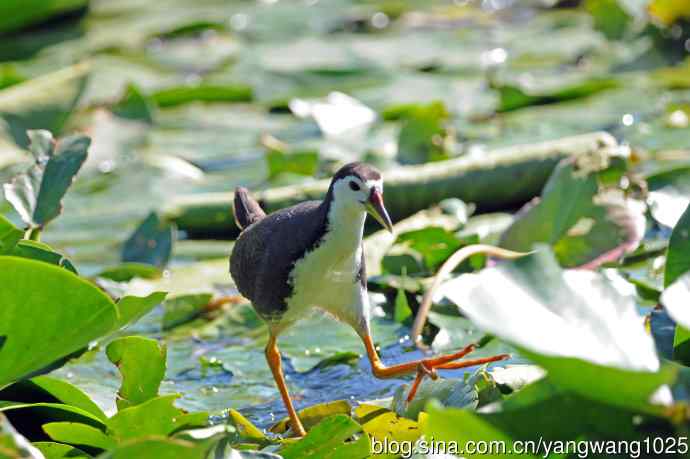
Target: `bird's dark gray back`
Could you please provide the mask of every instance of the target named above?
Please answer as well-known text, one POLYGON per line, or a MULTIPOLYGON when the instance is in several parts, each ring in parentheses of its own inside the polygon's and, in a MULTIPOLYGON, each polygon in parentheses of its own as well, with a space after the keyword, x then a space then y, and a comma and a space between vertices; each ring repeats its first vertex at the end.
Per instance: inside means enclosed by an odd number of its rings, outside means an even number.
POLYGON ((231 256, 230 267, 231 274, 240 292, 251 301, 258 314, 265 318, 275 318, 287 309, 286 300, 292 295, 292 288, 288 281, 295 262, 303 257, 305 253, 315 248, 324 235, 326 229, 328 208, 319 201, 309 201, 273 213, 253 224, 243 231, 236 242, 231 256))

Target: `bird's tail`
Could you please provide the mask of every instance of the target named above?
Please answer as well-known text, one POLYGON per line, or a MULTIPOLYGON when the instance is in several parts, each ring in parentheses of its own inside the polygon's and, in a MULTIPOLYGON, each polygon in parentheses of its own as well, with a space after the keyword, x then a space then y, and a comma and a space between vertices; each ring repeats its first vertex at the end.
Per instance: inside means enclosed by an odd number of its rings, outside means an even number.
POLYGON ((259 204, 255 199, 251 197, 247 189, 243 187, 237 187, 234 196, 234 216, 237 226, 242 230, 254 223, 264 218, 266 214, 261 208, 259 204))

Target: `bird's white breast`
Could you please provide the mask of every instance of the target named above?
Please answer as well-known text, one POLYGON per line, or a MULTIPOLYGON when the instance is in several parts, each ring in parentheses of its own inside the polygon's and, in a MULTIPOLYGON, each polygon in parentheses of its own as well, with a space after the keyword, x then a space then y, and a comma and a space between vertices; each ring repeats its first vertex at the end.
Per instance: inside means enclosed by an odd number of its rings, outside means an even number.
POLYGON ((313 307, 322 308, 345 322, 357 326, 363 319, 363 314, 366 314, 362 289, 357 279, 362 255, 362 238, 363 226, 366 214, 360 211, 348 212, 334 204, 328 216, 329 224, 328 230, 317 247, 295 263, 290 279, 293 289, 293 294, 288 300, 288 311, 284 319, 291 321, 299 320, 313 307))

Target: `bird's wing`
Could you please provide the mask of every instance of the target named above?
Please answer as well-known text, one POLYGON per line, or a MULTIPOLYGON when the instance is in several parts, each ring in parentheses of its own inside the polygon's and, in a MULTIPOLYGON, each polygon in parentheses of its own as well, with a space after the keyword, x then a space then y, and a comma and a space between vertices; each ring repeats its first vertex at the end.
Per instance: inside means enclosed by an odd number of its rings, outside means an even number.
POLYGON ((252 224, 264 218, 266 214, 255 199, 250 196, 248 190, 242 186, 235 189, 234 202, 234 213, 235 221, 238 227, 243 230, 252 224))

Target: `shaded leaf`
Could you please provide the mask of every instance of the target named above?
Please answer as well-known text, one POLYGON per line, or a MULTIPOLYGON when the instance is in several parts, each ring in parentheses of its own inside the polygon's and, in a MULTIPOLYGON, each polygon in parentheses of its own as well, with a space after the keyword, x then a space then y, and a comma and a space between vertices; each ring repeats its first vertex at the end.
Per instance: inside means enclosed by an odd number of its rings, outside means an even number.
POLYGON ((552 254, 542 247, 538 253, 516 261, 506 262, 495 268, 488 268, 477 274, 467 274, 445 284, 443 292, 480 328, 516 346, 536 363, 548 371, 553 381, 587 397, 630 406, 648 403, 656 390, 673 379, 673 372, 659 371, 660 365, 652 338, 647 334, 636 308, 634 292, 623 294, 616 290, 609 279, 600 274, 581 270, 561 271, 552 254), (533 332, 535 322, 540 324, 539 333, 533 332), (591 385, 592 378, 596 378, 597 384, 591 385))
POLYGON ((686 365, 690 364, 690 272, 686 272, 685 274, 679 277, 669 286, 662 292, 661 301, 669 315, 677 323, 673 344, 673 358, 678 361, 686 365))
POLYGON ((21 435, 17 432, 4 415, 0 413, 0 457, 4 459, 18 459, 22 458, 31 459, 44 459, 40 452, 21 435))
POLYGON ((61 380, 50 376, 39 376, 28 380, 21 381, 4 388, 0 393, 0 400, 6 400, 15 402, 32 403, 46 402, 47 403, 59 403, 76 407, 88 412, 100 419, 104 421, 107 417, 104 413, 82 390, 66 381, 61 380))
POLYGON ((122 249, 122 260, 126 262, 135 262, 153 265, 159 267, 164 267, 170 258, 175 231, 174 227, 168 223, 161 222, 155 212, 151 212, 146 218, 127 240, 122 249))
POLYGON ((106 354, 109 360, 118 367, 122 377, 122 384, 118 392, 117 405, 120 410, 143 403, 157 396, 160 384, 165 375, 166 363, 166 347, 160 345, 156 340, 135 336, 129 336, 116 339, 107 345, 106 354))
POLYGON ((5 197, 15 208, 27 225, 41 227, 59 215, 62 210, 62 200, 77 173, 86 159, 90 141, 89 137, 78 135, 62 138, 53 145, 52 135, 47 131, 30 131, 29 135, 32 142, 31 149, 36 159, 35 163, 29 171, 14 178, 11 183, 4 185, 5 197))
POLYGON ((68 118, 80 97, 84 89, 90 68, 88 64, 80 63, 9 87, 0 92, 0 119, 4 120, 9 134, 17 145, 24 147, 28 146, 29 142, 27 131, 33 129, 45 129, 57 134, 61 132, 68 118))
POLYGON ((202 294, 198 294, 182 295, 167 299, 164 303, 164 312, 162 326, 163 330, 169 330, 177 326, 188 322, 200 316, 205 310, 214 294, 206 293, 202 294))
POLYGON ((683 275, 690 270, 690 203, 678 221, 674 228, 670 238, 666 259, 664 278, 664 286, 668 287, 683 275))
POLYGON ((75 274, 78 274, 73 264, 65 257, 61 254, 52 250, 52 248, 46 244, 30 240, 20 240, 15 246, 11 253, 12 256, 31 259, 48 263, 65 268, 75 274))
MULTIPOLYGON (((587 170, 588 166, 581 166, 571 160, 564 160, 554 171, 544 187, 540 198, 525 206, 508 229, 503 233, 500 246, 517 251, 530 251, 536 243, 547 243, 552 245, 559 261, 565 267, 581 267, 594 268, 604 262, 614 260, 636 247, 644 234, 645 222, 642 203, 624 197, 619 190, 600 189, 597 176, 608 167, 594 166, 594 170, 587 170)), ((606 164, 607 159, 599 158, 606 164)))
POLYGON ((116 115, 120 117, 149 123, 153 123, 153 107, 150 101, 140 90, 136 85, 130 84, 125 90, 124 95, 120 101, 111 108, 112 112, 116 115))
POLYGON ((147 264, 129 262, 131 263, 122 263, 118 265, 106 268, 99 272, 96 277, 106 278, 118 282, 127 282, 136 277, 147 279, 153 279, 161 276, 161 271, 157 267, 147 264))
POLYGON ((152 438, 141 438, 126 442, 98 456, 99 459, 148 459, 152 458, 161 459, 205 459, 206 455, 206 447, 202 445, 198 445, 191 442, 173 439, 159 438, 154 437, 152 438))

